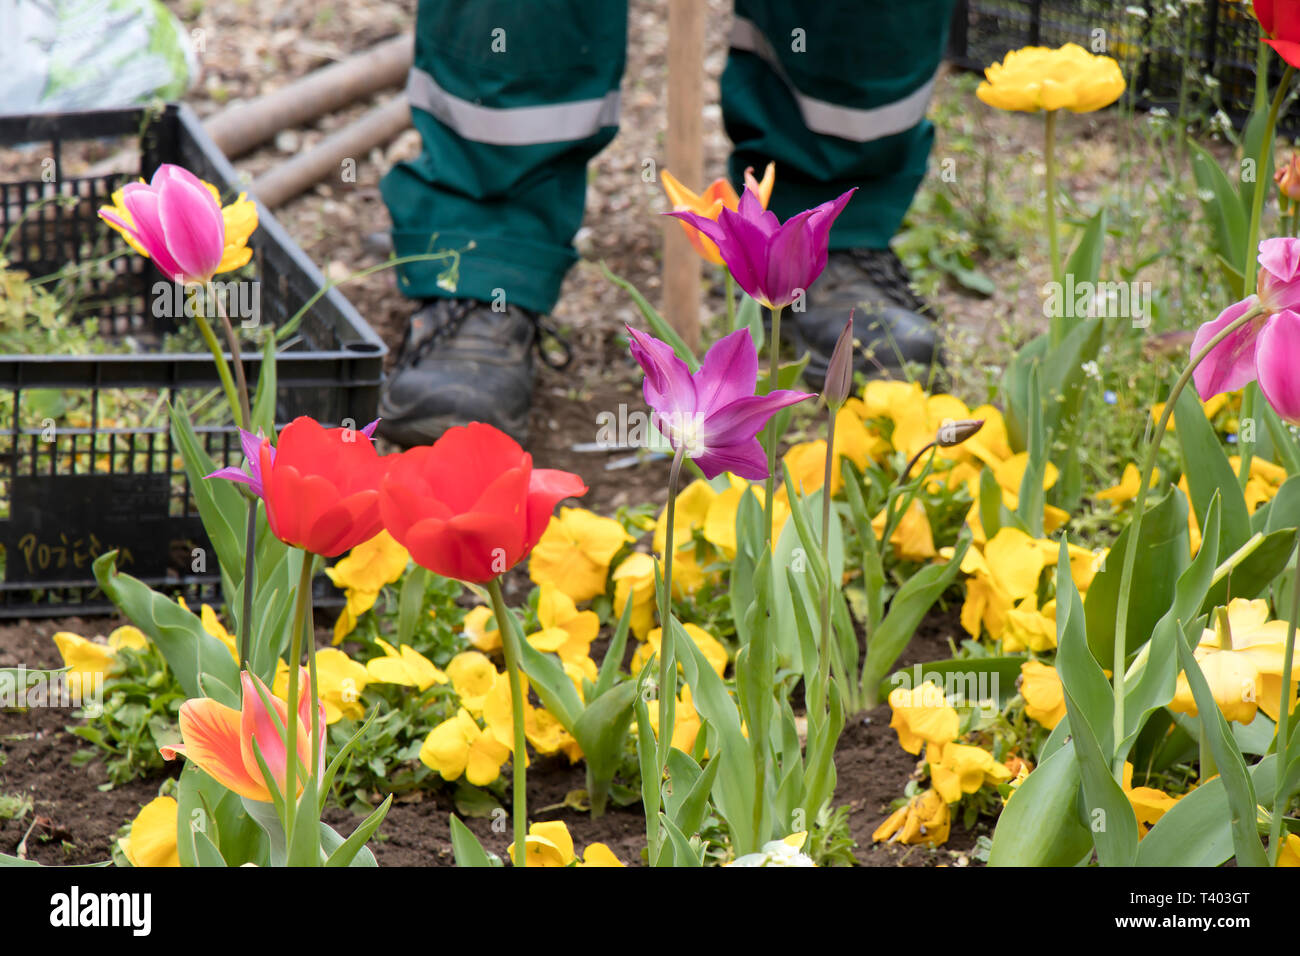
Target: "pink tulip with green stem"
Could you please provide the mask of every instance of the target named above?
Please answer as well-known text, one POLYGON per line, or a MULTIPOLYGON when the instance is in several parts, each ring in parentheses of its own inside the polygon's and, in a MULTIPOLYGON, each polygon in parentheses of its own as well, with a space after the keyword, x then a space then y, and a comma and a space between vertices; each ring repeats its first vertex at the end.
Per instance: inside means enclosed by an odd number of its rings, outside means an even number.
MULTIPOLYGON (((644 372, 643 394, 652 411, 652 421, 675 450, 668 487, 667 528, 675 528, 675 507, 682 463, 689 456, 709 480, 726 471, 754 480, 771 478, 757 435, 776 412, 813 396, 809 393, 777 389, 755 396, 759 361, 752 337, 746 329, 737 330, 712 345, 694 375, 667 343, 629 327, 630 351, 644 372)), ((676 549, 675 535, 670 529, 665 550, 659 604, 663 638, 658 656, 659 736, 655 762, 661 774, 665 768, 672 735, 677 686, 671 600, 673 555, 676 549)), ((657 859, 659 844, 657 807, 648 807, 650 858, 657 859)), ((764 793, 761 778, 756 793, 764 793)), ((758 773, 764 773, 762 761, 758 773)))

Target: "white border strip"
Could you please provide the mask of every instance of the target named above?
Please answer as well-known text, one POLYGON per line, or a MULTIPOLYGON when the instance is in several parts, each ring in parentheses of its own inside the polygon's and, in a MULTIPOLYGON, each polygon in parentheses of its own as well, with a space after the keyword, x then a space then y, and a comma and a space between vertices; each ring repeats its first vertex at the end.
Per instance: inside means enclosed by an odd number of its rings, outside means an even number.
POLYGON ((902 99, 884 106, 868 109, 845 107, 810 97, 800 92, 793 84, 768 40, 752 20, 735 16, 730 41, 732 48, 755 54, 769 64, 791 91, 809 130, 819 134, 830 135, 856 142, 867 142, 900 133, 912 128, 925 117, 935 82, 935 76, 902 99))
POLYGON ((413 67, 408 78, 407 95, 412 106, 426 111, 466 140, 492 145, 522 146, 582 140, 594 135, 603 128, 617 125, 620 105, 620 92, 616 88, 601 98, 574 101, 560 104, 503 108, 486 107, 452 95, 442 88, 429 72, 413 67))

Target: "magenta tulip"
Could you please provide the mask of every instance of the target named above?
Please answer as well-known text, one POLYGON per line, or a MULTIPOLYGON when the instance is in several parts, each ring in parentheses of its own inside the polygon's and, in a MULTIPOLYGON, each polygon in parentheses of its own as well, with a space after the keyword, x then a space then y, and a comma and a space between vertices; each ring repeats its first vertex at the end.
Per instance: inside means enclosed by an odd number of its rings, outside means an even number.
POLYGON ((746 188, 735 213, 723 207, 716 221, 688 210, 665 213, 693 226, 714 242, 736 282, 754 299, 771 309, 785 308, 800 297, 825 268, 828 255, 829 232, 833 223, 856 190, 851 189, 835 199, 800 213, 781 224, 775 214, 764 209, 758 197, 746 188))
POLYGON ((181 283, 207 283, 221 264, 225 243, 225 225, 221 206, 203 182, 187 170, 172 164, 158 166, 149 184, 137 182, 124 185, 122 192, 125 215, 106 207, 98 215, 125 235, 150 258, 165 276, 181 283))
POLYGON ((757 354, 749 331, 741 328, 712 345, 694 376, 668 344, 629 327, 632 354, 644 371, 643 395, 653 411, 652 420, 674 449, 683 448, 710 480, 725 470, 745 478, 760 480, 769 476, 764 450, 755 436, 778 410, 813 396, 808 393, 781 389, 759 397, 754 394, 758 368, 757 354))

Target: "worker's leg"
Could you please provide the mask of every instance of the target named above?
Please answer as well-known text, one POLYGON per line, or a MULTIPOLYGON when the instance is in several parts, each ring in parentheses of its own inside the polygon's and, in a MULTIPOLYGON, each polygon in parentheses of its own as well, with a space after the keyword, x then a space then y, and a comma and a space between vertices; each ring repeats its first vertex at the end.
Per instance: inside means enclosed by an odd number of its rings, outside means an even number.
POLYGON ((462 256, 455 294, 437 285, 443 263, 419 263, 400 267, 401 291, 415 298, 455 295, 486 301, 503 300, 542 313, 553 307, 564 274, 576 258, 569 242, 582 221, 587 161, 613 137, 617 126, 618 89, 625 59, 626 5, 617 0, 420 0, 417 14, 415 59, 408 86, 414 124, 423 138, 424 149, 418 160, 398 165, 383 178, 381 190, 393 218, 394 250, 400 256, 474 245, 462 256))
POLYGON ((955 0, 911 0, 889 3, 876 0, 821 0, 817 4, 787 0, 736 0, 731 53, 721 84, 724 123, 733 141, 732 178, 738 181, 745 167, 777 162, 777 180, 770 207, 783 219, 856 187, 857 192, 832 227, 828 265, 805 299, 791 310, 794 347, 810 352, 808 375, 815 383, 825 372, 829 355, 848 315, 854 314, 855 338, 864 345, 857 365, 864 372, 894 374, 907 363, 929 364, 939 357, 938 336, 903 267, 888 247, 926 171, 934 130, 924 117, 944 51, 955 0))

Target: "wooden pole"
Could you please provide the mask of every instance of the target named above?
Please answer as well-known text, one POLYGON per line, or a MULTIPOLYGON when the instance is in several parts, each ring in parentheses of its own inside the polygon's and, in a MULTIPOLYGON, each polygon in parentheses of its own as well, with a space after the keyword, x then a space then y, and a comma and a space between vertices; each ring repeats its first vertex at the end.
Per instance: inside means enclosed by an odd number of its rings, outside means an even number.
POLYGON ((404 82, 413 62, 413 37, 408 34, 386 40, 361 53, 310 73, 254 100, 226 108, 204 121, 205 130, 228 157, 234 159, 275 136, 279 131, 304 125, 327 113, 334 112, 358 100, 404 82))
MULTIPOLYGON (((706 4, 698 0, 669 0, 667 163, 669 169, 678 180, 696 190, 703 189, 702 95, 706 4)), ((666 318, 693 349, 699 345, 702 262, 689 243, 678 222, 666 219, 663 273, 663 305, 666 318)))
POLYGON ((369 112, 359 120, 329 135, 312 148, 273 168, 252 182, 249 191, 268 208, 275 208, 324 179, 342 175, 345 161, 359 162, 374 148, 392 140, 410 126, 410 111, 406 96, 399 95, 383 105, 369 112))

